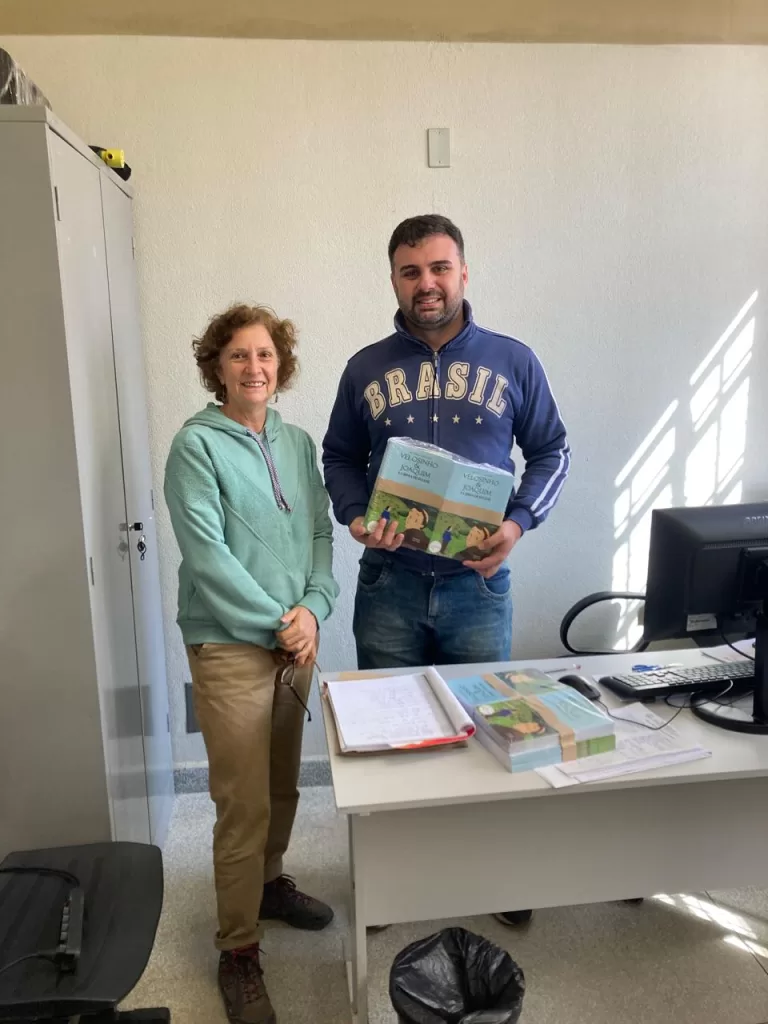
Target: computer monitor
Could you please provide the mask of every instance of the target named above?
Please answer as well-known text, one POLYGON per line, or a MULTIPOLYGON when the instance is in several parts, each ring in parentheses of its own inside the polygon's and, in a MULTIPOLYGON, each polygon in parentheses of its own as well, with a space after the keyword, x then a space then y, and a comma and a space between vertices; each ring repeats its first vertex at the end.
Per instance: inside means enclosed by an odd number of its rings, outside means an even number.
POLYGON ((650 550, 644 614, 644 642, 692 637, 699 643, 717 636, 725 640, 726 634, 755 635, 755 671, 754 700, 751 714, 733 705, 691 700, 692 709, 697 716, 722 727, 738 731, 768 733, 768 502, 750 504, 660 509, 652 511, 650 550))

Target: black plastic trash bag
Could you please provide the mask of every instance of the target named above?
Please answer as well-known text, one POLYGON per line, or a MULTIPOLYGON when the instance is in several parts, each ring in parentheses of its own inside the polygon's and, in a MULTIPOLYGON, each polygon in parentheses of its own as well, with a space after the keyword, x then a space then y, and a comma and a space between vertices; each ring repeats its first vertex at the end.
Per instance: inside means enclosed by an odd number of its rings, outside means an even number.
POLYGON ((448 928, 427 938, 416 941, 401 951, 394 960, 390 974, 390 997, 401 1024, 516 1024, 521 1013, 525 987, 523 971, 505 951, 486 939, 461 928, 448 928))

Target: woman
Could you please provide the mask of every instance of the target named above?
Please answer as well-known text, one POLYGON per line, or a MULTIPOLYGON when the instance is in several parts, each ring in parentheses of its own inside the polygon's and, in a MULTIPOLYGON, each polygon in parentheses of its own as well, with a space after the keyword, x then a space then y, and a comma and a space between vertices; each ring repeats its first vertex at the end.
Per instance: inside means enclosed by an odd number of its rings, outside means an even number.
POLYGON ((332 533, 326 494, 317 467, 314 443, 302 429, 283 423, 269 399, 290 384, 297 367, 294 326, 263 307, 238 305, 215 317, 193 347, 202 382, 221 404, 210 404, 186 422, 173 441, 166 468, 165 494, 181 555, 178 618, 191 668, 195 709, 208 753, 210 794, 216 805, 213 851, 218 914, 219 983, 230 1020, 252 1024, 274 1024, 275 1016, 263 983, 259 957, 262 919, 279 919, 299 928, 322 929, 334 917, 330 907, 298 891, 281 866, 295 817, 303 720, 317 648, 319 624, 330 615, 339 590, 332 576, 332 533))

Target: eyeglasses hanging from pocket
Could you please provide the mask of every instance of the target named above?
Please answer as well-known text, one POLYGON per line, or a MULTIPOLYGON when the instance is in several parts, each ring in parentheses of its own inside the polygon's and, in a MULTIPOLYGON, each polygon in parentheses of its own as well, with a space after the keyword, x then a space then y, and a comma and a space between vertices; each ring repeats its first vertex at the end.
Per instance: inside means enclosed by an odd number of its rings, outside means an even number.
POLYGON ((294 686, 294 682, 296 669, 296 664, 294 660, 290 660, 280 671, 277 679, 278 685, 288 686, 307 714, 307 722, 311 724, 312 718, 310 709, 294 686))

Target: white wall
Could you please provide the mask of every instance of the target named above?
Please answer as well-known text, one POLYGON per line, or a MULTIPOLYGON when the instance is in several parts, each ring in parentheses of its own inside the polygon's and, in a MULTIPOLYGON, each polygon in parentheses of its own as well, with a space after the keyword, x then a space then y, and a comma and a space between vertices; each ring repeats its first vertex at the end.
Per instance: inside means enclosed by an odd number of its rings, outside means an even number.
MULTIPOLYGON (((386 245, 391 229, 404 216, 435 210, 452 216, 466 233, 471 298, 481 323, 523 337, 543 358, 569 427, 574 453, 572 479, 550 521, 515 550, 516 652, 521 657, 558 651, 557 624, 571 602, 591 590, 644 581, 643 510, 653 501, 709 500, 719 500, 742 484, 744 498, 768 498, 766 307, 768 295, 768 52, 762 48, 631 47, 318 43, 166 39, 6 37, 0 40, 47 93, 57 113, 90 143, 124 147, 134 170, 138 254, 148 372, 153 465, 159 494, 169 442, 183 420, 206 400, 196 381, 189 341, 210 315, 238 297, 270 303, 301 326, 302 382, 278 408, 321 440, 341 369, 352 352, 389 332, 394 305, 387 278, 386 245), (425 167, 425 129, 450 126, 454 157, 450 171, 425 167), (615 479, 673 402, 679 403, 625 482, 615 479), (755 291, 753 304, 693 385, 695 371, 755 291), (714 376, 724 361, 726 378, 721 396, 714 376), (636 506, 625 516, 628 483, 636 506)), ((201 739, 183 735, 182 681, 189 675, 174 620, 177 552, 162 504, 159 525, 176 760, 203 759, 201 739)), ((358 548, 339 532, 336 564, 343 597, 322 641, 321 664, 330 668, 352 665, 351 611, 358 548)), ((313 722, 306 751, 321 752, 324 744, 313 722)))

